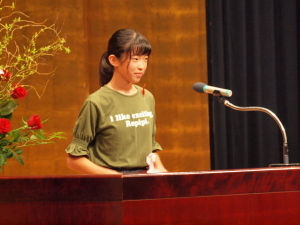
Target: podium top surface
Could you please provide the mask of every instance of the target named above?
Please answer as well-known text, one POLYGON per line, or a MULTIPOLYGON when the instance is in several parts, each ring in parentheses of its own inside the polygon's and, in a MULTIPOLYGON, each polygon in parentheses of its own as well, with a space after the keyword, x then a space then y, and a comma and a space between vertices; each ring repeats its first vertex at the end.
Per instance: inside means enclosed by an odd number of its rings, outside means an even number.
POLYGON ((61 201, 116 201, 146 199, 153 199, 203 196, 226 195, 291 191, 300 191, 300 167, 272 167, 270 168, 240 169, 230 170, 218 170, 168 173, 150 174, 102 175, 70 175, 48 176, 4 176, 0 177, 0 201, 52 201, 53 199, 61 201))

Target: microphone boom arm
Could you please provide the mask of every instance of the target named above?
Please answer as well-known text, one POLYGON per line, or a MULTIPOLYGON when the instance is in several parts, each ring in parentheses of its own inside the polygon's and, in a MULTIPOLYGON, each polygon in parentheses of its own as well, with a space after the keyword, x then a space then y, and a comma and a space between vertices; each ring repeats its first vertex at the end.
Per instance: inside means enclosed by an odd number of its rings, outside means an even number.
POLYGON ((283 138, 283 163, 285 164, 289 164, 288 147, 287 137, 284 126, 282 124, 278 117, 271 111, 268 109, 261 107, 254 106, 250 107, 242 107, 236 106, 231 103, 226 99, 223 97, 219 96, 219 101, 228 107, 238 111, 260 111, 266 113, 272 117, 275 121, 279 127, 281 131, 283 138))

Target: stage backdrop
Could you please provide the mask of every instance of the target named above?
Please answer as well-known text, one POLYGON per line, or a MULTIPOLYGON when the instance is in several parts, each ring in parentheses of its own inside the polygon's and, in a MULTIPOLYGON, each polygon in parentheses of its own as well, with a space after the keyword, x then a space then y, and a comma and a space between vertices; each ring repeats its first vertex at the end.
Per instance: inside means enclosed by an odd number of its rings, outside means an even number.
POLYGON ((11 160, 0 175, 23 175, 76 174, 66 167, 66 154, 64 150, 72 140, 72 129, 83 102, 88 95, 98 89, 98 65, 101 54, 105 50, 108 39, 114 31, 123 28, 130 28, 138 30, 148 38, 154 48, 150 60, 148 70, 140 85, 146 84, 146 88, 153 93, 156 99, 157 119, 157 141, 163 146, 164 150, 160 155, 166 167, 171 171, 210 170, 210 164, 209 125, 207 96, 196 93, 192 90, 192 84, 198 81, 207 82, 206 20, 205 5, 205 0, 189 1, 184 0, 170 1, 152 0, 154 1, 138 0, 119 1, 89 0, 28 0, 30 1, 16 0, 16 7, 31 16, 33 20, 42 21, 46 19, 51 23, 56 21, 58 25, 62 27, 62 33, 66 34, 67 44, 71 49, 72 53, 58 55, 51 63, 51 68, 57 68, 55 75, 49 82, 45 94, 39 100, 32 91, 25 100, 18 100, 19 107, 14 114, 15 121, 22 117, 29 117, 33 114, 38 114, 44 119, 49 118, 48 122, 44 124, 44 128, 47 133, 62 131, 67 133, 67 140, 58 140, 56 144, 41 146, 36 146, 24 149, 25 167, 11 160))
MULTIPOLYGON (((225 0, 221 1, 207 0, 207 7, 209 29, 209 81, 211 85, 224 87, 233 90, 233 95, 229 100, 234 104, 240 106, 260 106, 271 110, 278 116, 285 128, 288 137, 290 161, 292 163, 300 162, 299 139, 300 128, 299 111, 299 93, 300 89, 299 74, 299 46, 300 4, 298 0, 259 1, 251 0, 225 0)), ((226 108, 215 99, 211 98, 212 140, 213 158, 213 169, 220 169, 265 167, 271 164, 283 162, 282 151, 283 138, 275 121, 267 114, 260 112, 241 112, 226 108)))

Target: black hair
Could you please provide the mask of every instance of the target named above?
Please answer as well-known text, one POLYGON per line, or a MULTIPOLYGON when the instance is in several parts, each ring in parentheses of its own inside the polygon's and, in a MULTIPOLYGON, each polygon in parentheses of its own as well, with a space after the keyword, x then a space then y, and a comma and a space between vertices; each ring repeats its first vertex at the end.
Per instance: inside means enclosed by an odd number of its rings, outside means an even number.
POLYGON ((100 62, 99 68, 100 82, 99 80, 100 86, 107 84, 111 80, 114 71, 114 67, 110 63, 108 59, 109 55, 115 55, 119 60, 124 53, 130 57, 133 55, 151 55, 152 48, 149 42, 143 35, 138 32, 134 30, 128 29, 122 29, 117 31, 113 34, 109 40, 107 50, 102 55, 100 62))

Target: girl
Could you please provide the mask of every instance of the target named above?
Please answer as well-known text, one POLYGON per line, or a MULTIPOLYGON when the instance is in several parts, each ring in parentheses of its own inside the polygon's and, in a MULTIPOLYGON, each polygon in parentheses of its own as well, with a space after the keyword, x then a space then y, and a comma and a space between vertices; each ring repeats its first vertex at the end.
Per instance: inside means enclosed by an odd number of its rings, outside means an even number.
POLYGON ((155 141, 155 104, 153 96, 150 92, 136 85, 145 73, 149 57, 152 49, 150 44, 146 38, 136 31, 128 29, 123 29, 115 32, 109 40, 107 51, 103 53, 100 63, 100 82, 102 87, 87 98, 80 112, 73 131, 73 140, 66 150, 68 154, 67 164, 69 168, 84 174, 115 174, 145 172, 147 164, 146 159, 149 154, 153 152, 155 157, 154 166, 156 172, 167 172, 160 160, 157 151, 162 150, 161 146, 155 141))

